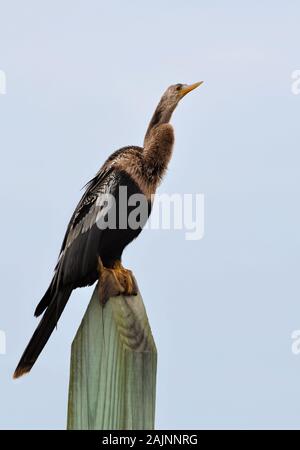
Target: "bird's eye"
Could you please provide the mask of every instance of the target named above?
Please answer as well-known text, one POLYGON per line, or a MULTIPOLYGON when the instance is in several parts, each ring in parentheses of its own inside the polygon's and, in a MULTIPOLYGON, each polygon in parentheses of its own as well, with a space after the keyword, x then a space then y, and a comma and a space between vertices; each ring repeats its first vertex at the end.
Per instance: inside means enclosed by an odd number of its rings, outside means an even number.
POLYGON ((180 83, 178 86, 177 84, 176 90, 179 91, 180 91, 182 86, 180 83))

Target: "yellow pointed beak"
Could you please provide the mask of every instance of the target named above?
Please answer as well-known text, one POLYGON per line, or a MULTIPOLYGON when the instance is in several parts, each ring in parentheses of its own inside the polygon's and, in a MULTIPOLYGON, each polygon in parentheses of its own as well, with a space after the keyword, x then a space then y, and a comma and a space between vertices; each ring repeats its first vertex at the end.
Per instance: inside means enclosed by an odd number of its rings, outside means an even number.
POLYGON ((180 94, 180 98, 184 97, 185 95, 198 87, 202 84, 203 84, 203 81, 202 81, 189 85, 185 86, 181 89, 180 94))

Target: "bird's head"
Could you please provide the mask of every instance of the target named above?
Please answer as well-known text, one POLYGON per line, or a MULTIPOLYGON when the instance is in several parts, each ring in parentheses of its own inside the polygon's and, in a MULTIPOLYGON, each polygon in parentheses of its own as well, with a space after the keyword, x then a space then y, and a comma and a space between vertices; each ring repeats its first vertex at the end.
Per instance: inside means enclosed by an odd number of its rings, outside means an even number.
POLYGON ((159 103, 153 115, 149 125, 145 136, 144 145, 149 138, 151 134, 152 130, 156 129, 159 125, 167 123, 170 121, 172 114, 180 100, 187 94, 201 85, 204 81, 201 81, 190 85, 184 84, 177 83, 179 84, 172 85, 167 89, 161 98, 159 103))
POLYGON ((187 94, 198 87, 204 82, 202 81, 198 82, 190 85, 178 83, 179 84, 172 85, 166 90, 161 99, 161 106, 162 108, 174 110, 180 100, 187 94))

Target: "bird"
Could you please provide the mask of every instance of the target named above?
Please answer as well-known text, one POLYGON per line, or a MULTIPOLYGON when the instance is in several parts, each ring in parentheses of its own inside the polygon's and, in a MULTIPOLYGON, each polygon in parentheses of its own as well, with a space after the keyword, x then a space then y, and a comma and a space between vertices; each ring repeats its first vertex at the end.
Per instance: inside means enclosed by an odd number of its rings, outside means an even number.
POLYGON ((179 83, 169 86, 161 98, 151 119, 144 138, 143 147, 135 146, 126 146, 111 154, 93 178, 87 183, 85 191, 74 212, 67 227, 51 283, 35 310, 35 317, 43 315, 16 368, 13 377, 18 378, 31 370, 53 331, 72 293, 77 288, 93 285, 98 280, 99 303, 104 307, 109 298, 120 295, 129 296, 138 294, 138 287, 132 271, 122 265, 122 254, 125 247, 140 234, 151 212, 154 195, 165 173, 172 155, 174 140, 174 130, 170 120, 175 109, 182 98, 203 83, 202 81, 190 85, 179 83), (134 208, 128 206, 130 197, 138 194, 145 199, 146 211, 137 226, 129 227, 128 219, 134 208), (108 205, 111 199, 115 200, 114 226, 107 226, 110 209, 108 205), (125 213, 125 224, 120 222, 125 213))

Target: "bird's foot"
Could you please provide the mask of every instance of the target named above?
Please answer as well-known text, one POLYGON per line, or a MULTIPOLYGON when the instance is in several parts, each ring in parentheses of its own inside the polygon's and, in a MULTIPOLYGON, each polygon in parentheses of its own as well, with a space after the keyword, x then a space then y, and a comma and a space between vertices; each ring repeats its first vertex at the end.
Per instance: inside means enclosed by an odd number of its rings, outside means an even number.
POLYGON ((121 261, 120 262, 119 260, 115 262, 113 269, 115 272, 117 277, 124 288, 123 296, 124 295, 129 296, 138 294, 138 289, 136 281, 132 271, 123 267, 121 261))
POLYGON ((101 304, 105 305, 109 298, 112 297, 121 295, 128 296, 137 295, 138 291, 137 283, 131 270, 126 269, 122 266, 121 261, 116 261, 112 268, 105 268, 99 256, 98 262, 99 280, 98 288, 99 292, 99 297, 101 304))

